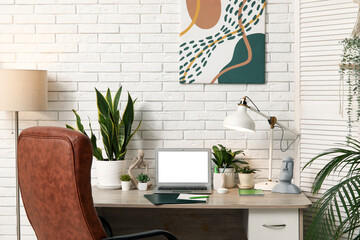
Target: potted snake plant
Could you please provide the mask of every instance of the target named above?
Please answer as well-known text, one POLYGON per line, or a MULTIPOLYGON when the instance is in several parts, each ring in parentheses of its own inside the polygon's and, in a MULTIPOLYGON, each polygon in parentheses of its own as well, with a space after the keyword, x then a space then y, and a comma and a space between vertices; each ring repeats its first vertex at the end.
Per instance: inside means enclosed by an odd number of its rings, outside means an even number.
MULTIPOLYGON (((105 151, 105 155, 104 157, 102 149, 97 146, 97 138, 93 132, 90 121, 89 120, 90 136, 94 157, 97 159, 96 164, 98 183, 99 188, 119 189, 121 185, 120 175, 124 173, 126 167, 125 158, 128 144, 141 125, 141 120, 134 132, 132 131, 132 127, 134 119, 134 106, 136 99, 133 100, 128 92, 128 99, 126 107, 121 117, 120 116, 119 106, 122 89, 121 86, 112 99, 110 88, 107 91, 106 96, 102 95, 95 87, 97 101, 98 115, 98 121, 100 128, 100 133, 105 151)), ((68 125, 65 126, 70 129, 79 131, 89 137, 85 130, 80 117, 75 110, 73 110, 76 120, 77 129, 68 125)))

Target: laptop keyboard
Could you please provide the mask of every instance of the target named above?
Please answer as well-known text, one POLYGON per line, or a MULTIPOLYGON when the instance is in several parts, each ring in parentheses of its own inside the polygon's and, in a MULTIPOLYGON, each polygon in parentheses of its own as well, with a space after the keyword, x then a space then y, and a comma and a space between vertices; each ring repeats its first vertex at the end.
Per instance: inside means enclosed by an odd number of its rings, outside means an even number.
POLYGON ((159 186, 158 190, 186 190, 184 191, 189 190, 193 190, 197 191, 198 190, 207 190, 207 187, 205 186, 159 186))

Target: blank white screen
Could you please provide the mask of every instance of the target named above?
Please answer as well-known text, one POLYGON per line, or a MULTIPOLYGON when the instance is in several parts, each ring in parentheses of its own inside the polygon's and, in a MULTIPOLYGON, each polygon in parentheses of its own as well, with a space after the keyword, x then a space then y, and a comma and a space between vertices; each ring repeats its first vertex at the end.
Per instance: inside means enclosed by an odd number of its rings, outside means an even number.
POLYGON ((158 183, 208 183, 208 152, 206 151, 202 152, 196 151, 191 152, 181 151, 158 151, 158 183))

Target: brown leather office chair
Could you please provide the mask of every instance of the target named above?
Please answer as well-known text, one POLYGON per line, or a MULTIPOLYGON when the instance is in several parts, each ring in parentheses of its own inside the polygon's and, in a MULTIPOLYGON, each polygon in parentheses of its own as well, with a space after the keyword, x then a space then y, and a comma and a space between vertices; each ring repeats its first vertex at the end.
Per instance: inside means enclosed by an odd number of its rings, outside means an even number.
POLYGON ((39 240, 68 240, 72 239, 76 240, 125 239, 140 239, 155 236, 162 235, 171 240, 177 240, 171 233, 161 230, 156 230, 140 233, 115 237, 107 236, 101 222, 98 217, 93 204, 92 193, 90 181, 91 178, 90 173, 92 161, 92 148, 89 139, 84 135, 78 132, 64 128, 52 127, 36 127, 23 130, 18 139, 18 167, 19 181, 22 198, 27 216, 39 240))

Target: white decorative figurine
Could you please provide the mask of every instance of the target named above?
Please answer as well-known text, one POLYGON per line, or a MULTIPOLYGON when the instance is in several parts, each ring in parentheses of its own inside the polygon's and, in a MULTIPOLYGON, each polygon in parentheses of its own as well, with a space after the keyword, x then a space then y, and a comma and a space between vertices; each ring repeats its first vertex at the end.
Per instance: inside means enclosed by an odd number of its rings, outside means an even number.
MULTIPOLYGON (((133 159, 129 168, 128 173, 130 175, 132 184, 136 189, 138 186, 138 182, 131 172, 133 168, 138 168, 142 169, 145 168, 145 174, 148 174, 148 163, 144 161, 144 151, 141 149, 139 149, 138 152, 138 156, 133 158, 133 159)), ((150 185, 152 184, 148 183, 148 188, 152 186, 150 185)))
POLYGON ((299 188, 295 185, 291 183, 291 181, 293 177, 293 172, 294 162, 292 158, 290 157, 286 157, 282 162, 282 169, 281 171, 279 181, 280 179, 280 183, 276 185, 272 188, 272 192, 282 193, 293 194, 298 194, 301 192, 299 188))

